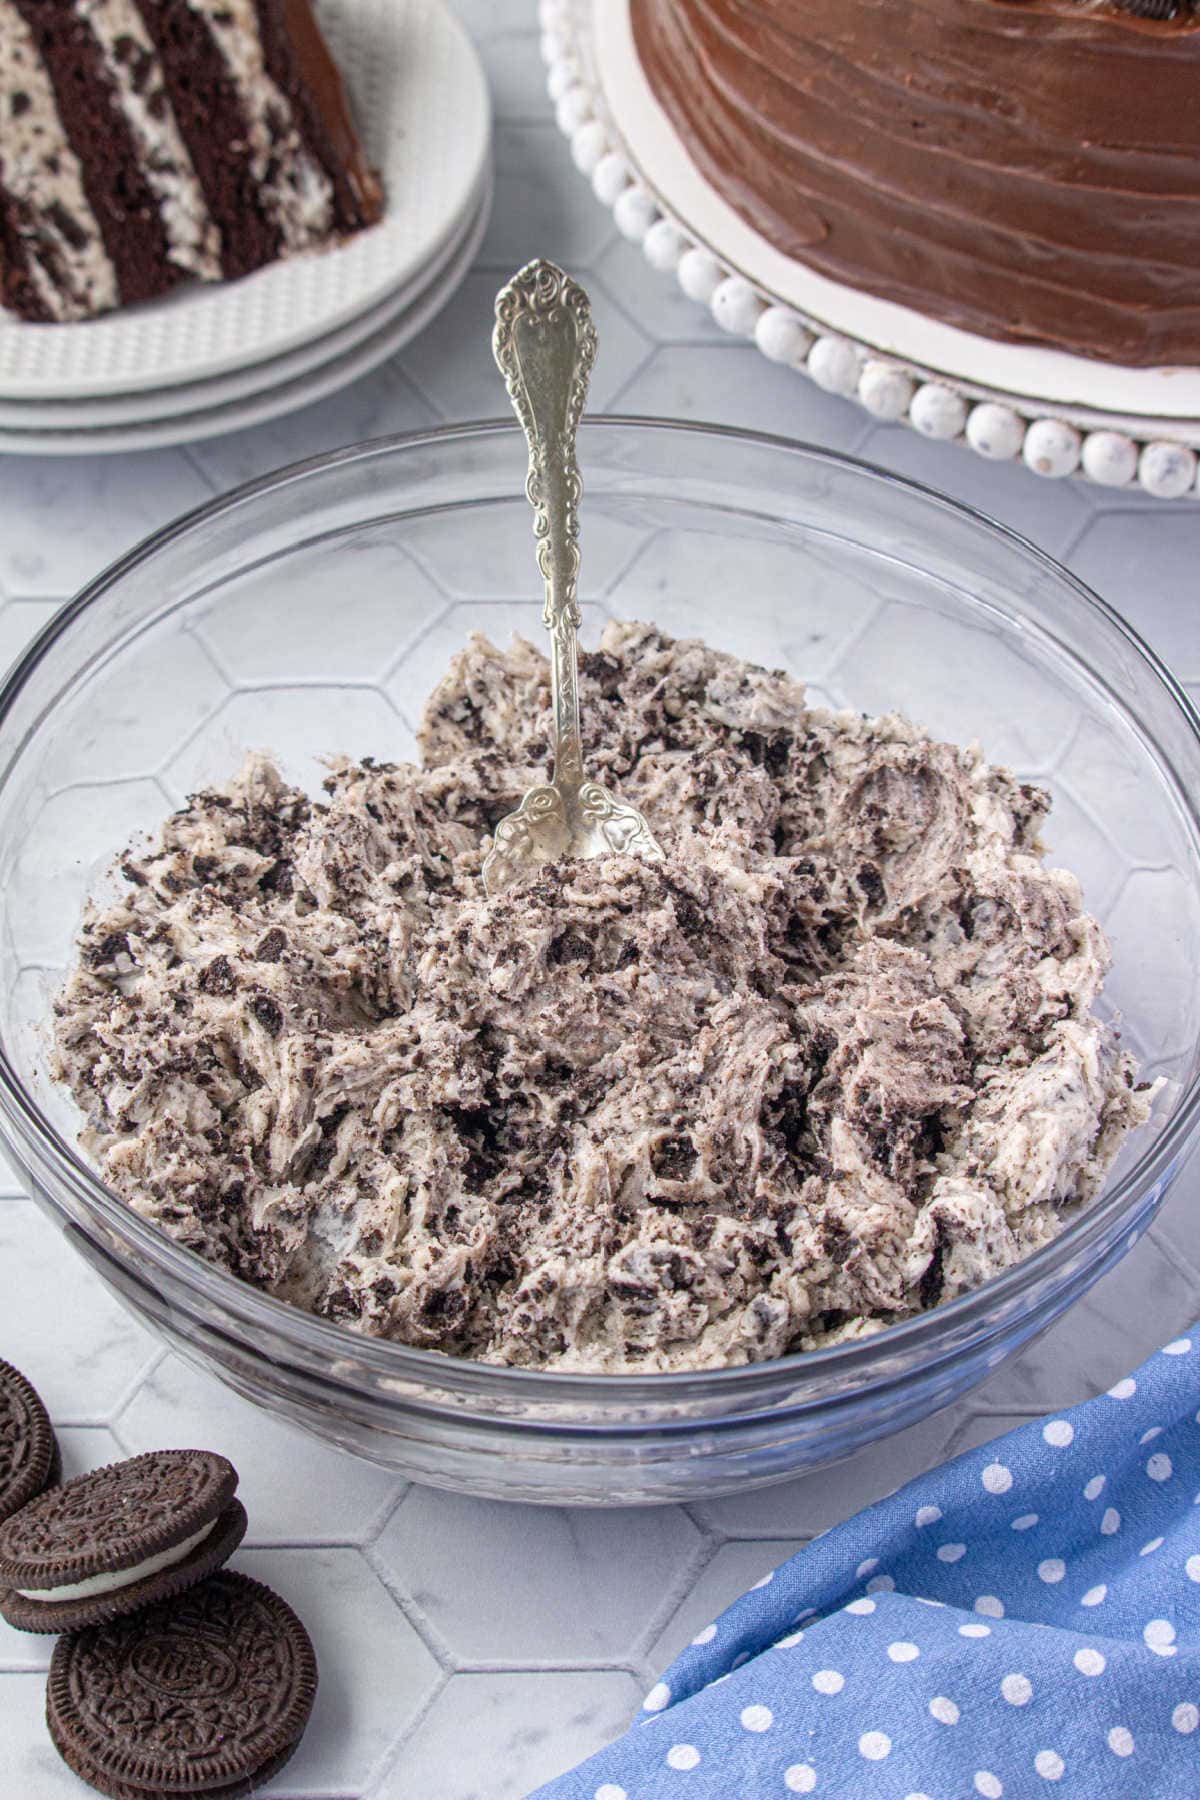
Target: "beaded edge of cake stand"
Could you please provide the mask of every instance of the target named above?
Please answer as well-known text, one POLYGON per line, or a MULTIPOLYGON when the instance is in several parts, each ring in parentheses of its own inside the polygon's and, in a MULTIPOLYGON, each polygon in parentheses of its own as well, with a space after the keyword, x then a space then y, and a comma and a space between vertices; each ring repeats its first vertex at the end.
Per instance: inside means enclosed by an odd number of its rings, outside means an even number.
POLYGON ((905 424, 928 438, 961 442, 985 459, 1000 462, 1019 458, 1038 476, 1054 479, 1077 475, 1108 489, 1137 489, 1162 500, 1200 495, 1200 459, 1190 446, 1167 438, 1139 439, 1110 428, 1082 429, 1051 413, 1031 413, 999 400, 976 398, 948 379, 932 379, 846 335, 838 334, 760 292, 747 278, 724 267, 712 250, 675 222, 630 166, 586 76, 572 35, 576 27, 571 0, 538 0, 542 55, 558 127, 570 144, 572 158, 626 239, 639 244, 652 268, 675 279, 687 298, 708 307, 717 324, 732 335, 752 340, 767 359, 807 374, 824 391, 857 401, 875 420, 905 424))

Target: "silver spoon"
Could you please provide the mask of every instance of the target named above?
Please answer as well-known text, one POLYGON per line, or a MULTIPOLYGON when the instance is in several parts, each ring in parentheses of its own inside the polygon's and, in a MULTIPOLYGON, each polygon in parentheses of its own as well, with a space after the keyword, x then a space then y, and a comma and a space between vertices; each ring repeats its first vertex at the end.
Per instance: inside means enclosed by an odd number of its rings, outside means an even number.
POLYGON ((615 853, 660 860, 663 854, 642 814, 584 775, 578 693, 578 506, 582 488, 576 453, 576 435, 598 342, 587 294, 557 266, 540 259, 527 265, 497 295, 493 351, 529 445, 528 497, 534 509, 538 564, 545 582, 544 623, 550 632, 552 649, 553 771, 550 783, 529 789, 517 809, 499 822, 481 873, 490 896, 514 884, 539 866, 566 857, 588 859, 615 853))

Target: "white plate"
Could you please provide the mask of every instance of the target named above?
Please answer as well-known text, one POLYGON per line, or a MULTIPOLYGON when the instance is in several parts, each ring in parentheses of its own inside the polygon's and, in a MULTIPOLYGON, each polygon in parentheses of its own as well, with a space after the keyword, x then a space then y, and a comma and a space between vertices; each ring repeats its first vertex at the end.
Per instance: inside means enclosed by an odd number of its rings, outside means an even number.
POLYGON ((367 153, 381 171, 387 190, 387 212, 380 224, 327 252, 277 263, 237 282, 213 285, 194 284, 165 300, 76 324, 34 325, 0 312, 0 394, 4 399, 45 400, 128 394, 207 379, 279 356, 336 329, 380 303, 391 291, 419 277, 445 241, 448 228, 464 215, 483 173, 490 151, 491 115, 486 79, 469 38, 441 0, 318 0, 318 11, 350 90, 367 153))
POLYGON ((0 429, 47 432, 65 429, 93 430, 110 426, 137 424, 211 409, 259 394, 326 364, 375 335, 415 303, 455 258, 463 241, 475 225, 481 205, 490 200, 492 172, 488 168, 463 217, 454 221, 454 227, 429 265, 374 306, 337 329, 279 357, 200 382, 173 385, 154 392, 52 401, 0 400, 0 429))
POLYGON ((449 300, 469 270, 483 238, 491 211, 491 189, 448 267, 406 312, 350 351, 280 387, 221 406, 167 419, 88 430, 30 431, 0 430, 0 454, 69 456, 127 452, 165 447, 222 435, 264 423, 334 393, 389 359, 425 328, 449 300))

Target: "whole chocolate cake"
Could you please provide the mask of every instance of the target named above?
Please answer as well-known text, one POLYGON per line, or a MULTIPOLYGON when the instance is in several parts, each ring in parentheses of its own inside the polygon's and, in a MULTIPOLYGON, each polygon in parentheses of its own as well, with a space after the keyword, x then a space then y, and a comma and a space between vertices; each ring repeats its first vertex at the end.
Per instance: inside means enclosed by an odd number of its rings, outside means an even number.
POLYGON ((307 0, 0 0, 0 302, 25 319, 43 322, 74 320, 163 294, 184 280, 234 278, 279 258, 329 244, 379 218, 383 195, 356 136, 343 85, 307 0))
POLYGON ((1200 362, 1200 8, 1195 0, 630 0, 635 42, 650 85, 702 174, 744 219, 786 254, 834 279, 987 337, 1051 347, 1132 367, 1200 362))

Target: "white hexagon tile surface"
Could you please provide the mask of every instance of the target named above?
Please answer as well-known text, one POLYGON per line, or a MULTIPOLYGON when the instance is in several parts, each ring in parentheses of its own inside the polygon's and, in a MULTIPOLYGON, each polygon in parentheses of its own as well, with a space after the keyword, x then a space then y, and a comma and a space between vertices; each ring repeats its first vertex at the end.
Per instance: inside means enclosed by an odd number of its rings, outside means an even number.
MULTIPOLYGON (((211 1444, 239 1464, 252 1525, 237 1564, 279 1586, 309 1622, 322 1659, 322 1698, 302 1751, 269 1791, 318 1800, 515 1800, 622 1729, 660 1668, 729 1601, 808 1538, 951 1453, 1106 1386, 1200 1312, 1200 1270, 1194 1178, 1186 1171, 1149 1237, 1054 1329, 961 1405, 835 1467, 765 1491, 694 1506, 610 1515, 524 1509, 424 1492, 304 1439, 166 1353, 130 1320, 8 1176, 0 1177, 0 1260, 4 1289, 0 1352, 26 1367, 60 1423, 68 1473, 154 1445, 211 1444)), ((441 318, 388 367, 335 398, 258 430, 163 455, 55 463, 0 459, 0 661, 14 658, 58 602, 149 530, 224 488, 277 465, 366 436, 502 411, 486 335, 494 286, 530 254, 547 253, 585 277, 593 296, 603 347, 592 396, 599 408, 719 420, 793 435, 861 454, 988 509, 1067 561, 1144 631, 1178 675, 1200 692, 1200 512, 1033 477, 884 426, 729 339, 622 240, 571 164, 544 95, 533 0, 458 0, 492 76, 497 115, 497 207, 476 268, 441 318)), ((334 672, 329 704, 344 708, 348 749, 369 750, 372 729, 397 742, 412 727, 414 688, 487 613, 477 595, 528 592, 527 552, 506 568, 421 568, 401 572, 421 611, 403 668, 387 680, 387 619, 368 622, 381 656, 334 672)), ((265 617, 254 684, 233 694, 222 670, 222 619, 213 614, 193 645, 212 670, 207 714, 185 722, 170 759, 141 740, 134 693, 127 728, 130 775, 158 773, 120 789, 124 817, 160 812, 163 793, 184 791, 222 740, 263 742, 291 728, 279 679, 323 673, 291 668, 265 617)), ((57 1760, 41 1722, 48 1643, 0 1627, 0 1792, 25 1800, 72 1800, 84 1791, 57 1760)), ((608 603, 652 605, 668 543, 640 543, 600 520, 589 533, 584 595, 594 631, 608 603)), ((790 627, 792 656, 820 692, 836 693, 841 669, 853 661, 856 694, 887 703, 887 610, 851 620, 838 646, 806 639, 802 617, 790 627)), ((1099 836, 1096 872, 1117 933, 1156 915, 1155 851, 1134 815, 1108 868, 1099 836)), ((1064 821, 1076 841, 1102 795, 1107 817, 1120 802, 1122 770, 1096 767, 1076 740, 1064 776, 1064 821)), ((111 847, 113 825, 80 789, 55 801, 88 858, 111 847)), ((1013 751, 1030 770, 1055 761, 1071 722, 1015 719, 1013 751)), ((749 652, 766 622, 749 605, 738 622, 749 652)), ((293 603, 320 606, 320 570, 293 603)))

